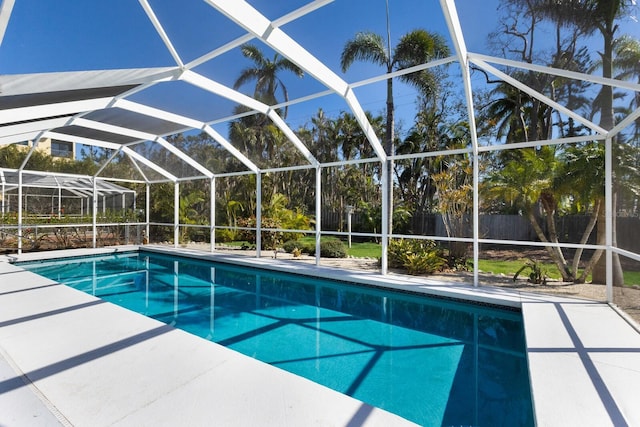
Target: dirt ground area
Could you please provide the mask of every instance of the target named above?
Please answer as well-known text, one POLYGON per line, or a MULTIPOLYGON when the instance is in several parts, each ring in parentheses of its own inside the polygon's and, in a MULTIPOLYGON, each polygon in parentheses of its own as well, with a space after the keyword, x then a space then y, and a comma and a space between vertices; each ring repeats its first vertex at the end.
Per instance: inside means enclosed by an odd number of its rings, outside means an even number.
MULTIPOLYGON (((530 283, 524 278, 515 282, 510 278, 487 274, 481 274, 481 283, 491 286, 497 286, 513 288, 529 292, 535 292, 547 294, 553 294, 599 301, 606 301, 606 287, 602 284, 591 283, 579 284, 568 283, 559 281, 548 281, 546 285, 530 283)), ((620 308, 640 325, 640 286, 635 285, 631 286, 613 286, 613 304, 620 308)), ((482 258, 510 260, 520 260, 526 258, 543 262, 553 262, 545 249, 538 249, 513 250, 495 249, 482 250, 482 258)), ((638 266, 632 262, 625 266, 625 260, 622 261, 623 268, 632 268, 638 266)), ((567 257, 574 256, 570 252, 567 257)), ((582 259, 587 259, 586 254, 582 259)))

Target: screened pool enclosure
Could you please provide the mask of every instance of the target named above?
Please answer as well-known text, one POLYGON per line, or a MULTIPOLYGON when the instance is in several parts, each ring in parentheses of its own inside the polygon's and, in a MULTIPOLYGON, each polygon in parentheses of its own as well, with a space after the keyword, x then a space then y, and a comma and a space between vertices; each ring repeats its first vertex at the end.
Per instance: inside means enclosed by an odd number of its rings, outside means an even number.
MULTIPOLYGON (((257 256, 266 256, 265 231, 314 238, 318 264, 322 237, 378 242, 381 249, 380 272, 387 275, 389 241, 400 239, 428 241, 462 252, 476 286, 482 283, 480 263, 491 250, 546 251, 564 275, 577 279, 579 270, 593 269, 593 281, 607 284, 607 300, 614 300, 614 284, 640 285, 632 273, 640 270, 637 198, 640 137, 640 28, 634 20, 635 6, 629 1, 601 27, 559 18, 563 10, 525 10, 520 1, 402 1, 327 0, 282 2, 227 0, 169 2, 142 0, 121 5, 80 2, 56 7, 17 0, 3 0, 0 10, 0 160, 4 233, 16 236, 16 251, 28 250, 36 216, 48 216, 67 226, 82 226, 88 247, 113 243, 100 237, 102 227, 119 227, 125 243, 202 241, 208 251, 242 233, 253 233, 257 256), (75 144, 75 158, 46 161, 38 142, 46 140, 75 144), (278 208, 301 221, 272 221, 278 208), (47 202, 35 211, 34 187, 47 202)), ((606 17, 585 9, 594 22, 606 17)))

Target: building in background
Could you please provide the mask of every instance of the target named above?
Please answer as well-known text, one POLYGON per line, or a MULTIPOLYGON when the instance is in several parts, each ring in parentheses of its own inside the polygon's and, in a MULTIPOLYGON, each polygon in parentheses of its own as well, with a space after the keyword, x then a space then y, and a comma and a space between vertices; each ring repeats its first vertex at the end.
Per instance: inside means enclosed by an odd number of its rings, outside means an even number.
MULTIPOLYGON (((52 157, 58 159, 75 159, 75 144, 71 142, 57 140, 49 138, 41 138, 37 146, 36 150, 51 156, 52 157)), ((17 145, 30 148, 33 146, 33 141, 27 141, 17 145)))

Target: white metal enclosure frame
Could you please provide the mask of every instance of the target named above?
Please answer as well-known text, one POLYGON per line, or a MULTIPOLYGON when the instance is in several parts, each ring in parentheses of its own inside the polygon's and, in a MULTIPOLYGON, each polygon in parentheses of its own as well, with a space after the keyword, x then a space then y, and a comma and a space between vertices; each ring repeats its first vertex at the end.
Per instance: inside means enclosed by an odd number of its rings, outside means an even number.
MULTIPOLYGON (((389 159, 425 158, 429 156, 467 154, 473 162, 473 236, 469 238, 439 238, 435 236, 417 236, 423 238, 468 242, 473 245, 474 285, 479 285, 478 266, 480 243, 545 246, 541 243, 482 239, 479 228, 479 163, 481 154, 494 151, 599 140, 606 143, 605 193, 607 226, 606 246, 565 244, 561 246, 606 250, 608 297, 611 301, 612 274, 611 257, 614 252, 639 262, 640 255, 614 247, 612 239, 612 139, 640 116, 640 109, 635 110, 611 130, 607 130, 502 72, 497 66, 507 66, 640 92, 639 84, 498 58, 468 51, 454 0, 439 0, 455 56, 429 62, 420 66, 351 83, 347 82, 283 30, 283 26, 330 4, 333 0, 316 0, 272 21, 244 0, 205 0, 206 4, 218 11, 244 31, 243 35, 186 63, 148 0, 139 0, 140 5, 174 62, 176 66, 157 68, 87 71, 0 76, 0 146, 49 138, 113 150, 114 155, 125 155, 135 165, 147 186, 156 182, 172 182, 175 186, 174 239, 176 246, 179 223, 177 209, 180 182, 193 179, 205 179, 211 182, 211 215, 210 234, 212 251, 215 243, 215 194, 216 178, 256 174, 257 222, 256 232, 258 257, 260 253, 261 180, 263 174, 277 171, 315 169, 316 209, 316 262, 319 263, 321 227, 321 173, 323 168, 365 162, 385 163, 389 159), (471 134, 470 144, 467 149, 394 155, 387 155, 353 89, 404 74, 456 62, 460 68, 471 134), (234 116, 207 121, 170 112, 132 100, 136 94, 167 82, 181 82, 248 108, 251 114, 263 114, 281 131, 304 158, 307 163, 287 168, 261 168, 230 143, 214 126, 238 118, 234 116), (472 66, 508 83, 590 129, 594 134, 587 137, 556 139, 515 144, 482 146, 478 142, 471 76, 472 66), (197 68, 254 39, 258 40, 297 65, 326 90, 277 105, 267 105, 196 71, 197 68), (356 119, 376 155, 373 159, 320 163, 278 113, 280 108, 329 95, 338 95, 356 119), (204 131, 247 169, 236 173, 216 174, 167 141, 167 136, 190 130, 204 131), (198 172, 199 176, 181 177, 137 153, 132 147, 145 142, 153 142, 198 172), (142 166, 162 176, 161 181, 145 177, 142 166)), ((387 245, 390 237, 416 237, 396 234, 386 228, 387 206, 392 195, 387 193, 384 183, 392 178, 383 173, 380 179, 382 191, 382 273, 387 274, 387 245)), ((0 8, 0 44, 8 25, 14 4, 14 0, 4 0, 0 8)), ((117 180, 104 174, 104 166, 91 178, 94 182, 117 180)), ((17 171, 21 176, 27 160, 17 171)), ((147 196, 147 228, 149 222, 147 196)))

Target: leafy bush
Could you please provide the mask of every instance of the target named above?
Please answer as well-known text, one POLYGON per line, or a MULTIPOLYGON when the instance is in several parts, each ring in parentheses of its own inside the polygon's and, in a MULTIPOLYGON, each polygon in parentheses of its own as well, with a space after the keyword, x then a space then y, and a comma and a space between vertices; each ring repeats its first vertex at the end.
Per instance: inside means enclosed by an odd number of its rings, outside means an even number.
POLYGON ((388 266, 391 268, 403 268, 407 260, 407 254, 414 252, 412 241, 401 239, 391 239, 388 244, 387 253, 388 266))
POLYGON ((292 253, 296 249, 301 250, 301 252, 308 252, 308 249, 304 243, 298 240, 287 240, 282 246, 283 250, 288 253, 292 253))
MULTIPOLYGON (((346 247, 342 241, 338 240, 325 240, 320 242, 320 253, 321 257, 332 258, 343 258, 347 256, 347 251, 346 247)), ((309 255, 315 255, 315 246, 310 248, 309 255)))
MULTIPOLYGON (((281 245, 283 238, 283 231, 265 230, 266 229, 276 229, 281 227, 281 224, 275 219, 266 217, 262 217, 261 224, 262 229, 261 232, 262 248, 267 249, 276 250, 279 245, 281 245)), ((238 230, 238 234, 237 238, 241 240, 245 240, 251 244, 256 244, 256 234, 254 230, 238 230)), ((252 228, 256 228, 256 220, 255 216, 250 218, 242 218, 238 220, 238 226, 243 227, 252 228)))
POLYGON ((235 230, 229 229, 217 229, 216 228, 215 233, 216 242, 225 243, 230 242, 236 240, 236 236, 237 232, 235 230))
POLYGON ((431 251, 427 252, 413 253, 407 255, 406 261, 404 266, 409 274, 414 275, 427 274, 431 274, 442 269, 442 267, 446 264, 446 260, 443 257, 439 256, 437 251, 431 251))
POLYGON ((417 240, 393 239, 389 241, 388 252, 388 263, 390 268, 404 268, 411 274, 430 274, 440 270, 446 265, 446 260, 443 255, 443 252, 433 240, 417 240))
POLYGON ((417 254, 422 252, 439 251, 435 241, 429 240, 407 239, 390 239, 388 247, 388 259, 389 267, 394 268, 404 268, 409 254, 417 254))
MULTIPOLYGON (((293 210, 284 209, 279 212, 278 219, 282 223, 282 227, 286 229, 303 230, 311 230, 311 226, 314 222, 311 218, 303 214, 299 209, 293 210)), ((301 233, 288 232, 284 234, 288 240, 297 240, 305 235, 301 233)))

